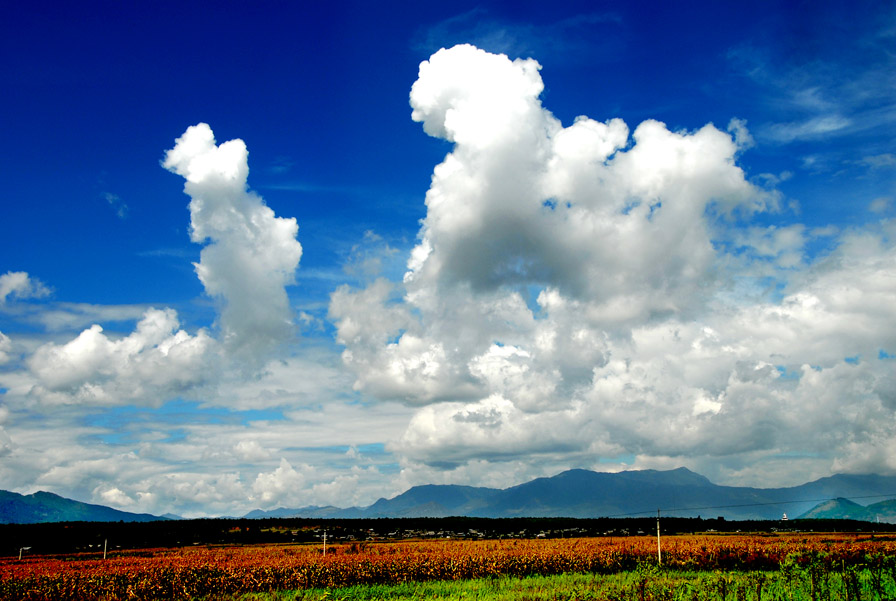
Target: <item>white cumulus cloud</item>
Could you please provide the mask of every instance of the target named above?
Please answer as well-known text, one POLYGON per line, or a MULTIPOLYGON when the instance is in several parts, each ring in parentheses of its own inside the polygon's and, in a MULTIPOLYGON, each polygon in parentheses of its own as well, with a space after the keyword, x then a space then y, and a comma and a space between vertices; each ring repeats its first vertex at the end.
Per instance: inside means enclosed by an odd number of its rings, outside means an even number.
POLYGON ((540 66, 531 59, 514 61, 467 45, 440 50, 422 65, 410 95, 412 116, 428 134, 453 142, 454 148, 434 170, 416 247, 410 252, 403 282, 376 281, 365 288, 342 287, 332 296, 330 310, 346 364, 356 375, 355 388, 370 396, 418 407, 404 434, 391 448, 402 456, 405 471, 434 477, 431 467, 457 474, 481 473, 485 463, 520 464, 596 466, 626 455, 642 466, 688 465, 712 475, 747 469, 745 461, 774 463, 787 453, 805 454, 808 468, 825 471, 836 465, 868 465, 896 437, 893 374, 896 283, 892 226, 885 223, 876 231, 831 232, 833 252, 810 260, 805 249, 814 232, 799 224, 770 228, 749 223, 757 212, 775 209, 777 196, 750 183, 736 160, 753 142, 744 122, 733 118, 726 133, 709 124, 693 131, 674 131, 650 119, 631 129, 618 118, 600 122, 582 115, 565 128, 542 104, 540 66))
MULTIPOLYGON (((188 128, 167 153, 162 165, 186 179, 185 192, 190 196, 191 240, 205 245, 195 269, 209 295, 220 300, 217 338, 203 328, 192 334, 181 328, 175 310, 137 307, 103 307, 63 304, 47 309, 40 318, 50 329, 93 323, 69 341, 44 343, 26 357, 27 373, 6 376, 17 398, 27 397, 51 404, 116 405, 133 404, 159 406, 216 379, 230 359, 253 371, 265 364, 279 345, 294 337, 293 316, 285 288, 292 283, 302 252, 295 219, 278 218, 260 197, 247 189, 248 153, 241 139, 216 145, 212 131, 205 123, 188 128), (131 333, 107 333, 108 322, 136 319, 136 327, 131 333)), ((49 288, 24 272, 9 272, 0 277, 0 305, 10 299, 38 298, 49 294, 49 288)), ((8 337, 0 333, 0 364, 12 361, 13 343, 8 337)), ((259 449, 238 449, 245 456, 258 456, 259 449)))
POLYGON ((205 245, 195 269, 207 292, 222 303, 219 321, 224 345, 242 359, 257 360, 294 335, 293 318, 285 287, 294 283, 294 275, 303 252, 297 238, 298 226, 294 218, 277 217, 261 198, 247 188, 248 152, 242 140, 236 139, 217 145, 211 127, 201 123, 187 129, 166 154, 163 167, 186 178, 184 192, 190 196, 191 240, 205 245))
MULTIPOLYGON (((271 508, 279 506, 295 507, 300 506, 300 501, 303 497, 306 480, 305 474, 297 470, 285 458, 281 458, 279 466, 271 472, 259 473, 252 486, 252 500, 256 501, 263 508, 271 508)), ((309 469, 307 465, 303 468, 309 469)))
POLYGON ((107 336, 99 324, 83 331, 74 339, 64 344, 48 343, 38 348, 26 361, 34 380, 29 395, 44 402, 57 404, 76 403, 114 405, 132 402, 158 405, 202 382, 208 375, 208 353, 215 343, 203 329, 193 336, 181 329, 175 311, 152 309, 146 311, 131 335, 116 339, 107 336))

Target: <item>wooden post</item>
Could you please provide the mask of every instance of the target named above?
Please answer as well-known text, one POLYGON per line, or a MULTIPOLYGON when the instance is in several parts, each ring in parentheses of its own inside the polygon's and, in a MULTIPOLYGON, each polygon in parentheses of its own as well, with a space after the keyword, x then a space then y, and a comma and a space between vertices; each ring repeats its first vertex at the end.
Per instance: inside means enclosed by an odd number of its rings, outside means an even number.
POLYGON ((326 530, 324 530, 323 537, 323 554, 325 557, 326 553, 326 530))
POLYGON ((107 556, 107 547, 108 541, 107 537, 104 541, 104 550, 103 559, 106 560, 107 556))
POLYGON ((661 549, 660 526, 660 508, 657 511, 657 547, 658 565, 661 565, 662 561, 661 556, 661 549))

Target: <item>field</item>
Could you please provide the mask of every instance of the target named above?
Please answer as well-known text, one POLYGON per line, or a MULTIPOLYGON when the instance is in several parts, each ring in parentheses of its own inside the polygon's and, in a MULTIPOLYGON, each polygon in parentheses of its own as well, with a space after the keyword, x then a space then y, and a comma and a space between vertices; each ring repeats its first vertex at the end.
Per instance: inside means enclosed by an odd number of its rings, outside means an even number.
POLYGON ((696 535, 663 537, 662 566, 657 565, 655 537, 610 537, 522 540, 441 540, 342 544, 335 546, 303 545, 204 546, 114 552, 103 560, 102 553, 56 556, 11 557, 0 559, 0 600, 166 599, 312 599, 435 598, 528 599, 760 599, 896 599, 896 542, 889 538, 839 534, 782 534, 778 535, 696 535))

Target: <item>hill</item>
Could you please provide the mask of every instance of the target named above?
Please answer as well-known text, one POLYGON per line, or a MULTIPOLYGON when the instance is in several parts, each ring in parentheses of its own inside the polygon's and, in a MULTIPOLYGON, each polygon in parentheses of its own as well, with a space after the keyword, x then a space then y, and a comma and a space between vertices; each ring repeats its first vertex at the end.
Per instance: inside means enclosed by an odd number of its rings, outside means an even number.
POLYGON ((837 498, 819 504, 799 517, 799 519, 851 520, 890 523, 896 523, 896 500, 890 500, 863 506, 847 499, 837 498))
POLYGON ((844 498, 837 498, 823 502, 802 515, 798 519, 846 519, 864 521, 873 521, 875 516, 864 506, 844 498))
POLYGON ((24 495, 7 491, 0 491, 0 524, 19 524, 84 521, 91 522, 111 522, 115 521, 142 522, 168 519, 148 514, 139 514, 122 511, 100 505, 89 504, 65 498, 52 493, 40 491, 30 495, 24 495))

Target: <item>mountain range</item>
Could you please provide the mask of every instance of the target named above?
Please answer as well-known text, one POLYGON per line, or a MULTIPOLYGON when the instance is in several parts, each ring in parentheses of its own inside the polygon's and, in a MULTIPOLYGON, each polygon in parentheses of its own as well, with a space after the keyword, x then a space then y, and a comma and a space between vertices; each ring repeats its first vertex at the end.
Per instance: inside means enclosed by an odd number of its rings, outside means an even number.
MULTIPOLYGON (((896 497, 896 477, 875 475, 836 475, 787 488, 761 488, 721 486, 685 468, 664 471, 645 470, 608 473, 574 469, 504 489, 451 485, 419 485, 390 499, 381 498, 370 506, 345 508, 312 506, 248 512, 245 518, 371 518, 463 516, 493 518, 528 517, 642 517, 660 513, 667 516, 712 518, 721 517, 731 520, 780 520, 785 513, 795 517, 822 519, 850 519, 896 523, 896 500, 882 501, 865 506, 855 501, 896 497)), ((175 517, 132 513, 71 500, 44 491, 28 495, 0 491, 0 523, 33 523, 71 521, 150 521, 175 517)))
MULTIPOLYGON (((734 520, 779 520, 785 513, 797 517, 816 509, 817 505, 839 497, 856 499, 896 497, 896 477, 873 475, 836 475, 793 487, 767 489, 716 485, 706 478, 685 468, 664 471, 646 470, 607 473, 576 469, 504 489, 448 485, 419 485, 391 499, 381 499, 365 508, 310 507, 251 512, 244 517, 371 518, 398 517, 436 517, 459 516, 498 518, 521 517, 643 517, 657 512, 680 517, 721 517, 734 520)), ((882 511, 879 516, 881 521, 896 520, 896 515, 882 511)), ((872 505, 868 517, 847 519, 878 519, 872 505)), ((827 517, 820 508, 813 517, 827 517)))

